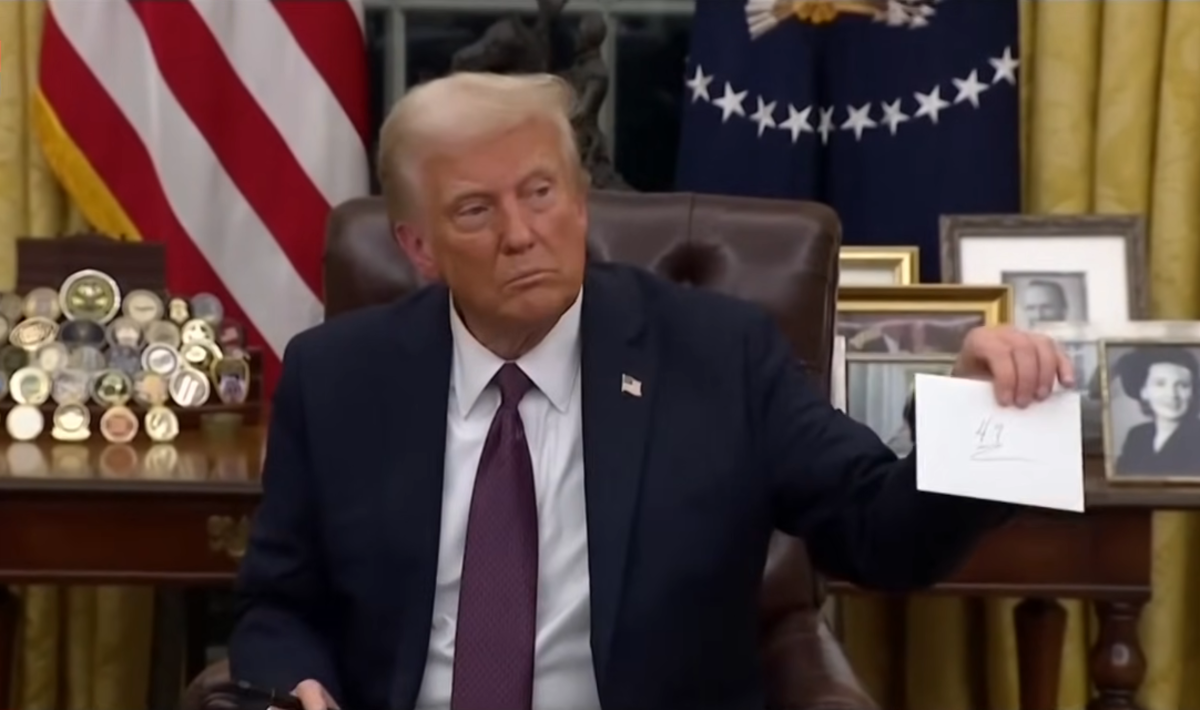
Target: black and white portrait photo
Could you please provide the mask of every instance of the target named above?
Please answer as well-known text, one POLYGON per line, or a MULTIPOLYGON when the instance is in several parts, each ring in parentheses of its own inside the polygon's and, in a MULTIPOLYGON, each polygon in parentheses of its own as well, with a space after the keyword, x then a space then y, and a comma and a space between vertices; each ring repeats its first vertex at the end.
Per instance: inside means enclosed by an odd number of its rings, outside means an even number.
POLYGON ((1102 380, 1099 364, 1099 344, 1095 341, 1058 341, 1059 346, 1072 362, 1076 378, 1075 389, 1080 395, 1081 409, 1081 429, 1085 453, 1099 453, 1103 451, 1103 421, 1104 409, 1102 399, 1102 380))
POLYGON ((1088 318, 1087 305, 1086 274, 1082 272, 1014 272, 1006 271, 1001 274, 1002 282, 1013 287, 1015 311, 1015 326, 1024 329, 1031 329, 1041 322, 1060 322, 1077 323, 1086 322, 1088 318))
POLYGON ((1200 418, 1197 413, 1200 403, 1196 393, 1197 380, 1200 376, 1200 343, 1170 344, 1147 342, 1143 343, 1103 343, 1107 380, 1105 407, 1108 421, 1106 451, 1111 464, 1110 474, 1115 478, 1191 478, 1200 482, 1200 418))
POLYGON ((850 417, 870 427, 898 455, 907 455, 913 446, 911 434, 903 417, 904 407, 913 388, 915 374, 927 374, 948 375, 953 365, 953 358, 935 360, 849 360, 847 371, 847 412, 850 417))
POLYGON ((896 312, 892 313, 862 312, 843 312, 838 313, 837 334, 846 338, 846 352, 901 355, 954 355, 958 353, 968 332, 972 329, 985 324, 986 320, 984 313, 933 312, 929 313, 896 312))

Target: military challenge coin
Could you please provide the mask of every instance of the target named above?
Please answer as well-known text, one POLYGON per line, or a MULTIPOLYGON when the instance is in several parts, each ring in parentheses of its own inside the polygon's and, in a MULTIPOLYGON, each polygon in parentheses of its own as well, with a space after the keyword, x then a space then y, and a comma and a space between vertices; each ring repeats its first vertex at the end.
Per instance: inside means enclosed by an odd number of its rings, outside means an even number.
POLYGON ((101 417, 99 425, 99 429, 106 440, 112 443, 123 444, 133 440, 139 430, 139 420, 133 412, 124 406, 117 406, 107 409, 101 417))
POLYGON ((166 378, 157 373, 143 370, 136 373, 133 377, 133 398, 135 402, 147 408, 163 405, 168 401, 170 397, 166 378))
POLYGON ((172 322, 159 320, 151 323, 144 328, 144 339, 147 344, 164 344, 174 348, 179 348, 182 342, 181 334, 179 326, 172 322))
POLYGON ((37 350, 33 358, 33 364, 37 367, 51 375, 56 372, 67 367, 69 360, 69 352, 67 346, 60 342, 52 342, 44 345, 37 350))
POLYGON ((224 317, 224 311, 220 299, 211 293, 201 293, 196 295, 191 299, 190 308, 192 318, 201 320, 214 328, 221 323, 224 317))
POLYGON ((109 324, 106 330, 106 340, 111 347, 117 347, 140 348, 143 338, 142 325, 130 318, 122 316, 115 319, 109 324))
POLYGON ((167 319, 180 327, 191 318, 190 308, 187 300, 177 297, 172 297, 167 304, 167 319))
POLYGON ((12 345, 28 351, 36 350, 45 344, 56 340, 59 330, 59 326, 55 321, 48 318, 34 316, 26 318, 11 329, 8 335, 8 341, 12 345))
POLYGON ((22 442, 34 441, 42 432, 46 423, 43 414, 36 406, 21 404, 11 408, 6 418, 6 429, 12 439, 22 442))
POLYGON ((14 345, 7 345, 0 349, 0 372, 7 373, 14 372, 27 366, 30 364, 30 352, 24 349, 14 345))
POLYGON ((53 413, 51 435, 55 440, 69 442, 87 440, 90 436, 90 412, 84 404, 71 404, 59 405, 53 413))
POLYGON ((59 299, 59 293, 49 287, 41 287, 31 290, 25 297, 22 304, 22 312, 26 318, 32 318, 47 319, 53 322, 57 321, 61 314, 61 309, 59 299))
POLYGON ((225 404, 240 404, 245 402, 248 396, 250 377, 249 363, 241 358, 222 358, 213 363, 211 371, 213 381, 216 387, 218 399, 225 404))
POLYGON ((171 442, 179 435, 179 423, 175 412, 165 406, 156 406, 148 410, 144 418, 145 428, 148 437, 152 440, 158 442, 171 442))
POLYGON ((174 348, 164 344, 154 344, 146 347, 141 353, 141 363, 144 370, 151 371, 163 376, 168 376, 175 372, 183 363, 179 352, 174 348))
POLYGON ((110 349, 108 353, 108 359, 109 367, 123 372, 130 377, 142 370, 141 359, 141 353, 137 348, 125 346, 119 346, 110 349))
POLYGON ((120 290, 115 280, 109 275, 95 269, 86 269, 73 274, 64 281, 58 293, 62 313, 70 320, 83 319, 103 323, 111 321, 119 311, 121 306, 121 297, 120 290))
POLYGON ((198 319, 193 319, 186 322, 181 328, 181 340, 184 345, 195 343, 216 343, 216 335, 213 326, 202 320, 198 319))
POLYGON ((105 327, 99 322, 89 319, 68 320, 60 327, 58 339, 70 346, 76 346, 85 345, 95 347, 103 347, 107 342, 107 333, 105 327))
POLYGON ((150 290, 132 290, 125 296, 122 306, 122 311, 125 316, 143 327, 162 318, 165 314, 165 307, 161 298, 150 290))
POLYGON ((108 368, 108 362, 104 352, 94 345, 83 345, 68 349, 68 368, 93 373, 108 368))
POLYGON ((15 323, 23 317, 23 312, 24 300, 15 293, 7 292, 0 294, 0 315, 11 323, 15 323))
POLYGON ((17 403, 36 406, 44 403, 49 399, 52 387, 50 376, 45 372, 36 368, 28 367, 17 371, 10 377, 9 388, 13 398, 17 403))
POLYGON ((129 376, 118 370, 113 369, 102 372, 95 376, 91 382, 90 393, 94 401, 106 407, 115 407, 123 405, 133 396, 133 385, 129 376))
POLYGON ((168 387, 172 400, 181 407, 199 407, 208 401, 211 391, 208 377, 202 372, 186 366, 177 370, 169 379, 168 387))
POLYGON ((90 395, 91 375, 87 372, 79 370, 62 369, 52 375, 52 385, 51 396, 54 402, 60 405, 71 404, 81 404, 86 402, 90 395))

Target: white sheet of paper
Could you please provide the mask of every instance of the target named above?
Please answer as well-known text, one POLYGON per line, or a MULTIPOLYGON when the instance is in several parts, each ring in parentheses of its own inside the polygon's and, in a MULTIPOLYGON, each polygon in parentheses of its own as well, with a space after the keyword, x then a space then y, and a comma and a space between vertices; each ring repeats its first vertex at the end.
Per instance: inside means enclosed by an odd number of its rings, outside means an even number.
POLYGON ((995 399, 992 383, 918 373, 915 377, 917 484, 918 490, 1077 512, 1084 511, 1084 497, 1080 399, 1077 392, 1058 390, 1046 400, 1022 409, 1000 406, 995 399))

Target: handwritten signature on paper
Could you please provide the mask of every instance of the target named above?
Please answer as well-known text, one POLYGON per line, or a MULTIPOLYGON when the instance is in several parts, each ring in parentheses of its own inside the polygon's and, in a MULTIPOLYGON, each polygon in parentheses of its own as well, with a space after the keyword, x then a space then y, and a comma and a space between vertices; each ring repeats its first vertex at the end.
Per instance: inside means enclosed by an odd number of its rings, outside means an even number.
POLYGON ((975 448, 969 459, 979 462, 1029 462, 1033 460, 1025 456, 1011 454, 1005 448, 1006 442, 1004 438, 1005 425, 989 416, 983 419, 975 430, 975 448))

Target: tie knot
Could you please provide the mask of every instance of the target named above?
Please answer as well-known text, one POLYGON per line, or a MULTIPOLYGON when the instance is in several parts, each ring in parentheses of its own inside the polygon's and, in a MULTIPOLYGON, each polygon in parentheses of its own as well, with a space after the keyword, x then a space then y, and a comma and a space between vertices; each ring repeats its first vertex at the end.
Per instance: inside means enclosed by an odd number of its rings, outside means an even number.
POLYGON ((503 365, 494 379, 501 392, 501 407, 515 407, 532 387, 533 383, 517 364, 510 362, 503 365))

